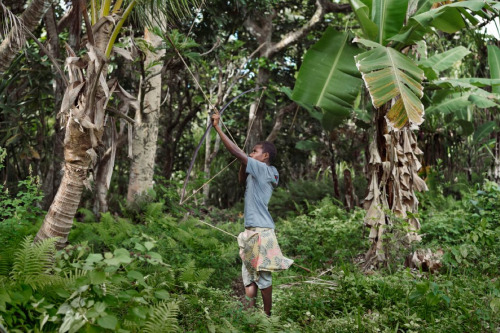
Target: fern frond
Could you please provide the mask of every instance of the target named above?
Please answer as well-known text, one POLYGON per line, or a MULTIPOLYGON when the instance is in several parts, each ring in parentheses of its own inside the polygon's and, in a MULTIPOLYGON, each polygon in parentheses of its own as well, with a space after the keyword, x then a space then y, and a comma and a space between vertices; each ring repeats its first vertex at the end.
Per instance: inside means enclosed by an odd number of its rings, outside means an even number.
POLYGON ((55 244, 57 240, 57 238, 46 239, 40 242, 33 244, 33 236, 27 236, 21 244, 19 249, 14 255, 14 261, 10 275, 13 280, 30 285, 34 290, 56 282, 62 279, 58 276, 52 275, 54 266, 54 258, 56 250, 55 244))
POLYGON ((132 332, 139 332, 140 330, 140 324, 135 321, 124 319, 123 322, 123 328, 124 328, 132 332))
POLYGON ((0 276, 8 276, 9 274, 12 263, 12 254, 6 252, 2 252, 1 254, 0 252, 0 276))
POLYGON ((179 331, 177 317, 179 313, 179 306, 176 302, 164 303, 166 302, 161 302, 152 308, 142 331, 146 333, 162 333, 175 332, 179 331))
POLYGON ((178 282, 189 283, 195 282, 195 261, 191 259, 185 266, 180 269, 181 272, 178 279, 180 281, 178 282))
POLYGON ((64 272, 64 276, 65 284, 69 286, 69 285, 73 285, 78 278, 82 277, 87 275, 89 271, 77 268, 64 272))

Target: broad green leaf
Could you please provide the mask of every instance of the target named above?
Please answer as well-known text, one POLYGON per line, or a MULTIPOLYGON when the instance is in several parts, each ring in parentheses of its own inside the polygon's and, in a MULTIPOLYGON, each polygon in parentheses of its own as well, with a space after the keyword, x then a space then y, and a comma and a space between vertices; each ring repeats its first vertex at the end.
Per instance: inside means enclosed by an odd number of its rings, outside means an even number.
POLYGON ((432 103, 434 104, 426 110, 429 114, 437 112, 443 114, 453 113, 465 108, 471 104, 469 98, 470 94, 464 94, 457 93, 450 95, 450 97, 444 100, 440 103, 436 104, 432 103))
POLYGON ((317 151, 322 145, 319 143, 311 141, 305 140, 303 141, 301 141, 297 142, 295 148, 305 151, 317 151))
POLYGON ((364 3, 360 0, 350 0, 351 6, 359 22, 365 38, 372 40, 376 39, 378 32, 378 27, 370 18, 370 7, 364 3))
POLYGON ((161 289, 154 292, 155 297, 160 299, 167 300, 170 298, 170 295, 167 290, 161 289))
POLYGON ((408 5, 408 0, 373 0, 372 5, 372 20, 378 28, 377 38, 376 41, 382 45, 386 45, 389 38, 397 34, 403 26, 406 16, 408 5))
POLYGON ((452 49, 439 54, 434 55, 431 57, 420 62, 419 64, 423 66, 431 68, 438 73, 447 69, 470 53, 470 51, 463 46, 459 46, 452 49))
POLYGON ((486 138, 495 130, 499 127, 494 121, 490 121, 478 127, 474 132, 474 134, 473 139, 476 144, 485 138, 486 138))
POLYGON ((87 257, 86 262, 91 263, 99 262, 103 260, 103 258, 102 254, 98 253, 92 253, 87 257))
POLYGON ((143 281, 144 279, 144 278, 143 274, 137 271, 130 271, 127 273, 127 277, 131 280, 138 281, 143 281))
POLYGON ((475 14, 482 14, 481 10, 486 6, 486 2, 480 1, 462 1, 449 4, 433 9, 426 11, 418 11, 416 15, 412 16, 406 26, 402 29, 400 33, 388 39, 407 45, 413 44, 417 41, 422 39, 424 34, 433 26, 438 29, 446 29, 444 31, 451 33, 462 29, 465 25, 465 19, 469 20, 472 16, 468 13, 468 15, 462 15, 464 10, 468 10, 475 14))
MULTIPOLYGON (((497 103, 487 97, 473 93, 473 94, 470 95, 469 100, 475 105, 480 108, 488 108, 497 106, 497 103)), ((482 89, 477 89, 480 90, 482 89)))
POLYGON ((423 88, 421 83, 423 78, 423 71, 409 58, 392 48, 378 47, 356 56, 356 63, 362 75, 371 97, 373 105, 378 108, 389 101, 394 100, 395 102, 387 114, 388 124, 393 127, 397 128, 401 128, 409 122, 419 125, 423 122, 424 107, 420 100, 423 95, 423 88))
POLYGON ((470 88, 492 86, 500 84, 500 79, 475 78, 463 78, 459 79, 452 79, 440 80, 432 82, 432 83, 441 87, 451 87, 470 88))
POLYGON ((466 25, 464 20, 460 12, 457 8, 451 8, 447 10, 441 11, 441 14, 434 18, 431 25, 441 31, 448 33, 453 33, 466 27, 466 25))
MULTIPOLYGON (((489 45, 487 46, 488 54, 488 63, 490 70, 490 78, 493 79, 500 79, 500 49, 497 47, 493 45, 489 45)), ((492 84, 492 92, 499 94, 500 94, 500 83, 496 84, 492 84)))
POLYGON ((467 136, 471 135, 474 131, 474 127, 472 122, 463 119, 459 119, 455 121, 461 126, 462 130, 462 135, 467 136))
POLYGON ((91 283, 94 284, 101 284, 105 282, 106 280, 106 276, 105 272, 101 271, 90 271, 89 274, 91 283))
POLYGON ((342 120, 349 116, 353 104, 359 92, 361 84, 360 75, 354 63, 354 56, 361 51, 349 42, 350 38, 347 33, 337 32, 332 28, 328 28, 320 40, 307 51, 300 69, 291 98, 299 104, 313 105, 321 108, 323 112, 322 123, 327 130, 331 130, 340 124, 342 120))
POLYGON ((115 316, 111 315, 108 315, 98 318, 97 323, 100 326, 104 328, 114 330, 116 327, 118 323, 118 319, 115 316))

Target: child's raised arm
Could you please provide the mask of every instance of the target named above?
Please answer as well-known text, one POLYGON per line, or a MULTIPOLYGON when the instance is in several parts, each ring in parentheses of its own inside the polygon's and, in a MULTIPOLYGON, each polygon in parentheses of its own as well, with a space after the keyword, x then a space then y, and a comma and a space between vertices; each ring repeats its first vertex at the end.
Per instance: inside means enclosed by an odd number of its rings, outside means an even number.
POLYGON ((212 121, 213 127, 217 132, 221 138, 222 142, 229 152, 239 160, 243 165, 247 166, 248 157, 243 150, 240 149, 236 144, 232 142, 229 138, 222 130, 219 125, 220 117, 219 113, 212 114, 212 121))

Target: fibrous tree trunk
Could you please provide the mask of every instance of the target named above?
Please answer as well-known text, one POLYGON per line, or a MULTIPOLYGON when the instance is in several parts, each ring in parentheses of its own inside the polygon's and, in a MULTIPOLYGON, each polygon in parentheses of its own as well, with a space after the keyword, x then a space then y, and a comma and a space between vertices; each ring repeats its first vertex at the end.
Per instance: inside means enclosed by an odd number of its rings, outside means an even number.
POLYGON ((421 164, 418 159, 423 153, 418 147, 415 133, 406 126, 396 131, 388 128, 386 123, 385 116, 391 105, 387 104, 378 109, 376 137, 370 146, 370 155, 369 168, 371 177, 368 194, 365 200, 364 205, 366 210, 365 225, 370 228, 369 237, 372 243, 370 248, 365 257, 365 269, 387 264, 392 251, 398 251, 400 246, 407 246, 415 241, 419 241, 420 237, 416 232, 420 227, 420 222, 415 216, 418 212, 418 200, 414 191, 427 191, 426 182, 420 178, 418 174, 421 164), (391 243, 391 237, 385 237, 390 232, 394 239, 391 243))
POLYGON ((92 164, 97 158, 96 150, 101 143, 105 119, 105 109, 110 97, 110 91, 105 79, 107 69, 105 51, 108 44, 113 26, 112 20, 102 18, 95 26, 93 33, 94 45, 87 43, 87 55, 83 58, 77 57, 70 49, 67 63, 69 67, 69 85, 66 90, 61 107, 60 117, 61 123, 65 125, 64 152, 64 175, 60 186, 41 227, 35 238, 35 242, 48 238, 58 237, 57 247, 61 248, 65 246, 81 197, 84 186, 86 182, 88 171, 92 164))
MULTIPOLYGON (((25 29, 31 32, 37 27, 41 19, 50 6, 50 1, 46 0, 33 0, 19 18, 19 24, 11 22, 11 28, 8 34, 0 45, 0 74, 8 68, 15 57, 22 48, 26 41, 25 29), (24 28, 20 25, 24 25, 24 28)), ((0 1, 0 11, 7 12, 7 10, 0 1)))
POLYGON ((133 202, 141 195, 153 186, 153 180, 155 159, 157 146, 160 106, 161 102, 161 87, 162 81, 161 76, 162 64, 151 65, 161 60, 165 53, 165 49, 158 49, 162 42, 161 38, 150 31, 146 29, 145 34, 145 39, 155 48, 156 52, 147 52, 144 66, 148 69, 146 78, 144 78, 145 88, 144 100, 140 110, 136 112, 132 143, 132 158, 127 198, 128 203, 133 202))

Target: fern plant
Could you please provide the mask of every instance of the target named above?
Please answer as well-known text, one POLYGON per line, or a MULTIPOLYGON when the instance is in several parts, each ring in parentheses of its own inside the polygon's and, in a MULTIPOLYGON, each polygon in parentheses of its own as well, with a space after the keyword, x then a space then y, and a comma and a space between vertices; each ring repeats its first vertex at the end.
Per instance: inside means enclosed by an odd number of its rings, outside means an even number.
POLYGON ((143 332, 148 333, 160 333, 179 332, 177 317, 179 313, 179 305, 175 302, 166 303, 164 302, 159 302, 156 306, 152 307, 148 317, 148 319, 142 330, 143 332))
POLYGON ((195 261, 193 260, 188 262, 185 266, 180 269, 181 272, 179 276, 178 281, 188 290, 190 286, 201 286, 205 284, 208 280, 214 270, 207 268, 201 269, 195 267, 195 261))
POLYGON ((11 273, 10 272, 11 279, 19 283, 23 283, 31 286, 34 291, 45 286, 61 280, 61 277, 52 274, 54 269, 54 258, 56 250, 55 244, 57 240, 56 238, 47 239, 37 243, 33 244, 33 236, 27 236, 21 244, 19 249, 14 255, 14 260, 11 273))

